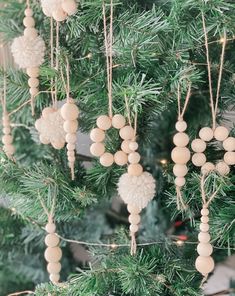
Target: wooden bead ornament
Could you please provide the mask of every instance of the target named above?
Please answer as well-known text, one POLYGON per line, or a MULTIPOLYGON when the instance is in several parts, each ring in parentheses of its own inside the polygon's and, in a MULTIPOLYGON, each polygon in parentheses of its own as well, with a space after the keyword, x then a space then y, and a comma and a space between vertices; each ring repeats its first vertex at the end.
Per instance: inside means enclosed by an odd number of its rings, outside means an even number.
POLYGON ((38 86, 39 88, 39 69, 40 65, 44 62, 45 48, 45 44, 42 38, 38 34, 37 30, 35 28, 35 22, 33 16, 33 12, 31 8, 30 8, 28 3, 25 13, 25 17, 23 23, 25 27, 24 34, 23 36, 15 38, 12 44, 11 49, 15 62, 20 68, 26 69, 27 74, 29 77, 28 83, 31 96, 32 114, 34 114, 34 98, 39 91, 38 86))
POLYGON ((71 173, 72 179, 73 181, 75 177, 74 173, 75 157, 75 145, 77 141, 77 137, 78 123, 79 110, 74 101, 72 98, 68 98, 66 103, 62 106, 61 111, 61 115, 64 121, 63 128, 64 132, 66 133, 67 151, 69 166, 71 170, 71 173))
POLYGON ((67 17, 76 13, 77 11, 77 5, 75 0, 41 0, 41 4, 42 8, 44 14, 49 17, 53 17, 56 21, 61 22, 67 19, 67 17))
POLYGON ((10 119, 8 114, 6 110, 5 112, 3 112, 2 122, 3 126, 3 135, 2 140, 3 146, 3 150, 9 159, 13 159, 13 156, 15 152, 15 148, 13 145, 13 138, 11 134, 11 130, 10 119))

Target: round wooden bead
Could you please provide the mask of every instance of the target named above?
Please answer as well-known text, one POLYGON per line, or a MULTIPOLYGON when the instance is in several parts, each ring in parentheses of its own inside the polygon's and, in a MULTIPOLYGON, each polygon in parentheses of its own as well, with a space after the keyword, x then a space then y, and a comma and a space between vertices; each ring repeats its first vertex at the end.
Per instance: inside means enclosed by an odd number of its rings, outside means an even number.
POLYGON ((130 228, 130 232, 133 233, 134 233, 138 232, 139 228, 139 226, 135 224, 131 224, 129 228, 130 228))
POLYGON ((50 140, 42 135, 40 135, 39 138, 41 143, 46 145, 49 144, 50 144, 50 140))
POLYGON ((227 163, 229 165, 235 165, 235 152, 226 152, 224 156, 224 160, 226 164, 227 163))
POLYGON ((130 126, 123 126, 125 127, 121 128, 119 133, 121 138, 125 140, 131 140, 134 136, 134 129, 130 126))
POLYGON ((65 142, 63 141, 55 141, 51 142, 51 143, 53 147, 54 148, 59 150, 63 148, 65 144, 65 142))
POLYGON ((235 138, 231 137, 228 137, 225 141, 224 139, 223 146, 225 150, 230 152, 235 150, 235 138))
POLYGON ((127 207, 127 209, 130 214, 137 215, 141 212, 141 209, 140 209, 134 205, 132 204, 128 204, 127 207))
POLYGON ((67 156, 70 157, 76 156, 75 155, 74 149, 73 151, 69 150, 67 152, 67 156))
POLYGON ((77 140, 77 135, 72 133, 68 133, 67 135, 66 133, 66 142, 69 143, 75 144, 77 140))
POLYGON ((113 116, 112 121, 112 126, 117 129, 120 129, 124 127, 126 123, 125 117, 120 114, 117 114, 113 116))
POLYGON ((51 263, 55 262, 59 262, 62 257, 62 252, 60 248, 61 247, 52 247, 54 248, 48 247, 45 252, 44 254, 46 261, 51 263))
POLYGON ((172 151, 171 156, 172 160, 177 164, 186 164, 190 159, 190 152, 188 148, 184 147, 175 147, 172 151))
POLYGON ((52 15, 55 20, 59 22, 63 21, 67 18, 67 14, 62 8, 58 8, 57 10, 52 12, 52 15))
POLYGON ((183 164, 175 164, 173 168, 173 172, 176 177, 183 177, 187 174, 188 170, 187 166, 183 164))
POLYGON ((215 129, 214 134, 215 139, 219 141, 223 141, 228 138, 229 132, 227 128, 222 126, 219 126, 215 129))
POLYGON ((66 146, 68 151, 72 151, 75 150, 76 146, 75 144, 68 143, 66 146))
POLYGON ((39 68, 37 67, 33 67, 31 68, 27 68, 26 71, 27 75, 33 78, 37 78, 39 75, 39 68))
POLYGON ((56 262, 52 263, 48 263, 47 265, 47 269, 48 273, 53 274, 58 274, 61 270, 61 264, 59 262, 56 262))
POLYGON ((132 140, 129 144, 129 146, 130 150, 135 151, 137 150, 139 145, 138 144, 137 142, 133 141, 132 140))
POLYGON ((186 182, 184 177, 177 177, 175 180, 175 185, 179 187, 181 187, 185 185, 185 181, 186 182))
POLYGON ((61 108, 61 114, 64 120, 68 120, 70 121, 75 120, 77 119, 79 114, 79 110, 77 106, 73 103, 65 103, 61 108))
POLYGON ((105 147, 103 143, 93 143, 90 147, 90 151, 93 156, 99 157, 104 154, 105 150, 105 147))
POLYGON ((187 123, 184 121, 177 121, 175 126, 176 130, 180 132, 184 132, 187 128, 187 123))
POLYGON ((54 233, 56 230, 56 225, 53 223, 50 223, 46 224, 45 228, 48 233, 54 233))
POLYGON ((199 153, 201 153, 205 151, 206 149, 206 145, 205 141, 204 141, 200 139, 195 139, 194 141, 193 139, 191 146, 193 151, 199 153))
POLYGON ((210 215, 209 214, 209 210, 204 208, 201 210, 201 215, 206 216, 210 215))
POLYGON ((57 235, 53 233, 49 234, 45 237, 45 242, 46 246, 50 247, 54 247, 58 246, 59 243, 59 239, 57 235))
POLYGON ((105 135, 104 131, 98 128, 95 128, 91 130, 90 137, 93 142, 101 142, 105 139, 105 135))
POLYGON ((209 217, 207 216, 202 216, 201 218, 201 222, 204 223, 208 223, 209 221, 209 217))
POLYGON ((27 16, 23 19, 23 23, 25 27, 30 27, 28 28, 32 27, 31 28, 35 26, 35 22, 33 17, 29 16, 27 16))
POLYGON ((62 8, 68 15, 72 15, 76 13, 77 11, 77 5, 75 1, 73 0, 63 0, 62 4, 62 8))
POLYGON ((33 88, 37 88, 39 85, 39 80, 36 78, 29 78, 28 81, 28 85, 33 88))
POLYGON ((75 156, 70 156, 69 155, 68 160, 70 163, 74 163, 76 159, 75 160, 75 156))
POLYGON ((209 224, 207 223, 200 223, 200 230, 203 232, 208 232, 209 230, 209 224))
POLYGON ((12 144, 13 140, 13 137, 10 135, 4 135, 2 138, 2 143, 6 145, 11 144, 12 144))
POLYGON ((50 276, 49 277, 51 282, 54 283, 58 283, 60 278, 60 275, 58 274, 50 274, 50 276))
POLYGON ((204 165, 206 162, 206 158, 205 154, 201 153, 195 153, 192 157, 192 161, 194 165, 199 167, 204 165))
POLYGON ((212 245, 209 243, 199 243, 197 247, 197 251, 199 255, 203 257, 207 257, 211 255, 213 251, 212 245))
POLYGON ((126 164, 127 164, 128 158, 126 153, 122 151, 117 151, 114 156, 114 160, 117 165, 122 166, 126 164))
POLYGON ((124 140, 121 145, 121 147, 122 151, 128 154, 132 152, 133 151, 129 148, 129 144, 132 142, 129 140, 124 140))
POLYGON ((206 275, 213 271, 215 266, 214 261, 212 257, 204 257, 201 256, 197 257, 195 264, 196 269, 203 275, 205 276, 206 275))
POLYGON ((27 10, 26 8, 24 12, 25 16, 32 17, 33 16, 33 12, 31 8, 27 8, 27 10))
POLYGON ((102 115, 98 117, 96 121, 96 123, 98 127, 99 128, 103 130, 107 130, 110 129, 110 128, 112 124, 112 122, 110 118, 108 118, 110 117, 106 115, 102 115))
POLYGON ((78 128, 78 121, 76 120, 66 120, 63 125, 63 128, 66 133, 76 133, 76 132, 78 128))
POLYGON ((131 214, 128 219, 131 224, 138 225, 140 223, 141 219, 140 215, 138 214, 131 214))
POLYGON ((134 176, 140 176, 143 172, 143 167, 139 164, 130 164, 128 167, 128 174, 134 176))
POLYGON ((4 127, 5 126, 10 126, 10 120, 9 115, 4 115, 2 119, 4 127))
POLYGON ((29 38, 36 38, 38 35, 38 31, 34 28, 25 28, 24 31, 24 36, 28 37, 29 38))
POLYGON ((205 127, 201 129, 199 133, 199 137, 203 140, 207 142, 207 141, 211 141, 213 138, 214 134, 212 129, 208 127, 205 127))
POLYGON ((11 132, 11 128, 9 127, 5 127, 4 129, 3 127, 3 132, 5 135, 9 135, 11 132))
POLYGON ((30 95, 34 97, 38 94, 39 90, 39 89, 35 87, 36 88, 30 88, 29 91, 30 95))
POLYGON ((179 147, 185 147, 187 146, 189 142, 189 138, 187 134, 182 132, 175 134, 174 138, 173 139, 174 144, 179 147))
POLYGON ((201 232, 198 234, 198 238, 199 242, 204 243, 208 243, 210 240, 210 234, 206 232, 201 232))
POLYGON ((216 164, 216 170, 219 174, 223 176, 229 174, 230 170, 229 165, 222 161, 216 164))
POLYGON ((208 173, 213 171, 215 170, 215 166, 214 164, 210 162, 207 162, 202 166, 201 171, 203 173, 208 174, 208 173))
POLYGON ((112 154, 111 153, 107 153, 107 152, 103 154, 100 158, 100 162, 102 166, 107 167, 111 166, 113 164, 114 160, 114 158, 112 154))
POLYGON ((139 163, 140 159, 141 158, 139 153, 137 152, 133 152, 128 155, 128 159, 129 163, 134 164, 139 163))
POLYGON ((14 146, 10 144, 6 145, 4 145, 3 149, 6 154, 9 155, 13 155, 14 154, 16 150, 14 146))

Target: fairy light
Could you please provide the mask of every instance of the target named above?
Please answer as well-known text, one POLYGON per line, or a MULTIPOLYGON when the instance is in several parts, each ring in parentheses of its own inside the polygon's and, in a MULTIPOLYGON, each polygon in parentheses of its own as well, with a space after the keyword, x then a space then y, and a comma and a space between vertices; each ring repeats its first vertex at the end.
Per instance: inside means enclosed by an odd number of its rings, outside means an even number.
POLYGON ((167 159, 161 159, 160 162, 162 165, 166 165, 168 163, 167 159))
POLYGON ((177 239, 176 244, 178 247, 182 247, 184 245, 184 241, 180 240, 178 240, 177 239))

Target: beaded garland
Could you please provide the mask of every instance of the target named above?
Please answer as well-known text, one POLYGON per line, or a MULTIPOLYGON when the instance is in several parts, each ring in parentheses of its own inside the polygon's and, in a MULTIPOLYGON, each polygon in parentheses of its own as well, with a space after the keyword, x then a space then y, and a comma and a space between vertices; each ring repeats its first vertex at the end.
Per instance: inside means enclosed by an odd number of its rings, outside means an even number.
POLYGON ((8 158, 12 159, 13 156, 15 152, 15 148, 13 145, 13 138, 11 134, 11 132, 10 119, 8 114, 6 110, 3 114, 2 120, 3 126, 3 135, 2 140, 3 146, 3 150, 6 154, 8 158))

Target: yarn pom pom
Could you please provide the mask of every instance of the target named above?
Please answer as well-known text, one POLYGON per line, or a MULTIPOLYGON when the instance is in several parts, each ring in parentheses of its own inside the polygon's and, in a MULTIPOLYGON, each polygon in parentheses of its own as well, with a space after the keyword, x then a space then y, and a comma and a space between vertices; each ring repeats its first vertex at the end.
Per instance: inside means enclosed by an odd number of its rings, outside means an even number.
POLYGON ((156 184, 154 179, 151 174, 147 172, 143 172, 140 176, 133 176, 126 173, 121 176, 118 183, 118 192, 120 196, 125 203, 129 205, 134 205, 140 209, 142 209, 146 207, 148 203, 148 202, 152 200, 155 194, 156 184))
POLYGON ((35 38, 23 36, 17 38, 15 38, 12 44, 11 49, 15 62, 21 68, 30 68, 39 67, 44 61, 45 44, 42 38, 39 36, 35 38))
POLYGON ((58 11, 56 10, 61 9, 62 1, 63 0, 41 0, 41 4, 43 12, 46 16, 51 17, 53 12, 58 11))

